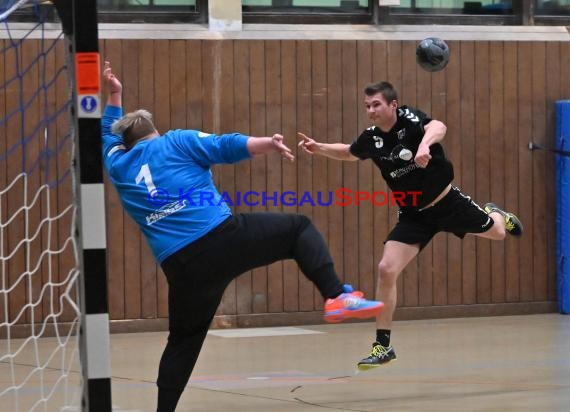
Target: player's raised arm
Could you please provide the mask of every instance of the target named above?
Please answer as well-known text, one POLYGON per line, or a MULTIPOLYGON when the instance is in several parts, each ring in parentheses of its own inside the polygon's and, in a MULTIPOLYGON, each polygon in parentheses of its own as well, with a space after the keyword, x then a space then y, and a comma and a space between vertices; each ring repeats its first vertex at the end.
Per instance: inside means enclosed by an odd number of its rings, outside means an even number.
POLYGON ((114 74, 109 61, 105 61, 104 66, 103 77, 106 83, 108 89, 107 104, 113 106, 122 107, 122 84, 118 78, 114 74))
POLYGON ((109 161, 108 155, 125 149, 122 133, 116 135, 113 130, 113 125, 123 116, 122 103, 122 83, 114 74, 109 61, 104 62, 103 79, 107 88, 107 104, 101 119, 102 131, 101 129, 103 145, 102 146, 105 162, 109 161))

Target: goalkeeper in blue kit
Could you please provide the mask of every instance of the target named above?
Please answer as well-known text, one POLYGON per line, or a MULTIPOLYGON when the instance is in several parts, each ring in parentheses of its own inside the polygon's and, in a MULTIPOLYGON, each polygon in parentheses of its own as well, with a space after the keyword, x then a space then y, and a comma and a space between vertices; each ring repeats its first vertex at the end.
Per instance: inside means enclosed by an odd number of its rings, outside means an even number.
POLYGON ((383 309, 383 302, 365 300, 361 293, 342 283, 337 275, 328 249, 321 235, 309 219, 303 215, 265 212, 234 215, 221 197, 212 180, 211 165, 222 163, 235 163, 252 157, 276 152, 289 161, 295 160, 292 152, 283 142, 283 136, 275 134, 271 137, 251 137, 238 133, 215 135, 193 130, 170 130, 162 135, 155 129, 150 112, 139 110, 122 115, 122 84, 114 74, 109 62, 105 62, 103 77, 108 89, 107 103, 102 120, 104 165, 125 209, 140 227, 168 280, 169 330, 168 341, 161 358, 157 382, 159 412, 174 411, 194 367, 211 322, 228 284, 239 275, 252 269, 285 259, 294 259, 306 277, 314 283, 324 299, 324 319, 329 322, 339 322, 349 318, 373 318, 383 309), (213 194, 211 200, 205 204, 195 197, 205 192, 213 194))

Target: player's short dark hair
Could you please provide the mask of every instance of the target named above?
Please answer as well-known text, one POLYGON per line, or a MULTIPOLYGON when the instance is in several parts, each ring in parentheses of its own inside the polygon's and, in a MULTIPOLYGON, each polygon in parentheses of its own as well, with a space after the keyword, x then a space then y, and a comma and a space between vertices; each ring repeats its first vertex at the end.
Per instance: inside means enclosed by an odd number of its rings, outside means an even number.
POLYGON ((398 101, 398 96, 397 92, 391 83, 385 81, 381 81, 383 82, 379 82, 368 84, 364 89, 364 93, 368 96, 372 96, 379 93, 383 96, 387 103, 394 101, 398 101))

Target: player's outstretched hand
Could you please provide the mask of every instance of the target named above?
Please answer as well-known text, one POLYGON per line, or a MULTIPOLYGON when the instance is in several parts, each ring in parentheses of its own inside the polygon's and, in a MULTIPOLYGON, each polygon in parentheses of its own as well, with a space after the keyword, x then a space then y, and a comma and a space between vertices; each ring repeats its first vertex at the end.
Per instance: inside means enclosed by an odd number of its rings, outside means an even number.
POLYGON ((283 142, 283 136, 280 134, 274 134, 272 137, 272 141, 277 150, 281 155, 284 158, 290 161, 294 161, 294 156, 290 148, 286 146, 283 142))
POLYGON ((119 79, 115 76, 113 72, 109 61, 105 61, 104 66, 103 76, 107 84, 110 93, 122 93, 122 85, 119 79))
POLYGON ((314 154, 317 146, 317 142, 303 133, 299 132, 297 132, 298 136, 302 139, 298 144, 298 146, 302 148, 306 153, 310 154, 314 154))

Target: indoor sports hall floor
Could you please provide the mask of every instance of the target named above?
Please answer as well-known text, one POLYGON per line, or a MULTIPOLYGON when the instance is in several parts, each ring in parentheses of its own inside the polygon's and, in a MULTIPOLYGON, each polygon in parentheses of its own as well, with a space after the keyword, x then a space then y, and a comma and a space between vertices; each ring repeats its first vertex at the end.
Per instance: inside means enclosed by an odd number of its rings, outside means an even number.
MULTIPOLYGON (((355 362, 368 353, 375 327, 371 322, 345 324, 271 328, 210 330, 189 386, 184 393, 177 412, 251 412, 346 411, 369 412, 415 411, 428 412, 512 411, 555 412, 570 411, 570 316, 555 314, 410 321, 394 322, 393 341, 399 360, 377 370, 355 374, 355 362)), ((156 403, 155 379, 159 360, 167 333, 111 334, 113 410, 117 412, 154 412, 156 403)), ((25 404, 27 394, 36 395, 33 388, 22 394, 21 405, 25 404)), ((0 375, 0 382, 8 378, 4 370, 0 375)), ((79 411, 77 407, 65 411, 79 411)))
MULTIPOLYGON (((212 330, 208 336, 194 373, 179 405, 178 411, 276 412, 297 411, 496 411, 536 411, 543 412, 570 411, 570 316, 555 314, 538 315, 395 322, 392 342, 398 354, 398 360, 385 367, 355 375, 355 362, 368 353, 375 327, 373 323, 360 323, 279 328, 212 330)), ((154 383, 159 357, 166 337, 165 333, 112 335, 113 403, 119 411, 153 411, 156 393, 154 383)))

